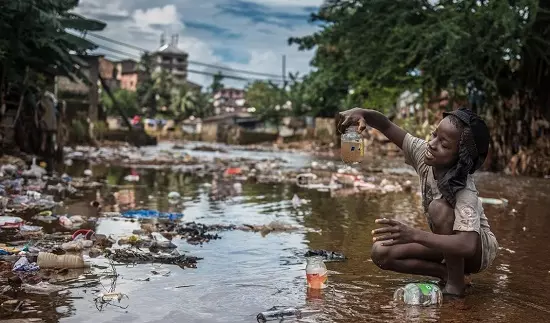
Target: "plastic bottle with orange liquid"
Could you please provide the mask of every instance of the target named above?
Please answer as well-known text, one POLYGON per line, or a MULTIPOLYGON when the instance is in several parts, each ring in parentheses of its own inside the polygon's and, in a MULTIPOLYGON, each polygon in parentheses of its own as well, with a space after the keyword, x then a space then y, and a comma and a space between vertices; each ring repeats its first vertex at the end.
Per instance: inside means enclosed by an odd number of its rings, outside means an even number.
POLYGON ((327 269, 321 256, 307 257, 306 274, 308 288, 315 289, 323 289, 327 287, 328 283, 328 276, 327 269))

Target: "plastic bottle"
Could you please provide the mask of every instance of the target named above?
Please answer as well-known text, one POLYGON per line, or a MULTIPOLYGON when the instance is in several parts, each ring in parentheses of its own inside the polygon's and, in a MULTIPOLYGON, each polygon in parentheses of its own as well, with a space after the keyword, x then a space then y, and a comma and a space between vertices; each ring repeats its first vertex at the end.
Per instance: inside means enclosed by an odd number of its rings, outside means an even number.
POLYGON ((44 252, 38 252, 37 263, 40 268, 62 268, 73 269, 84 268, 89 267, 89 263, 86 263, 81 255, 71 255, 67 254, 63 255, 58 255, 50 253, 44 252))
POLYGON ((323 257, 319 256, 307 257, 306 274, 308 288, 317 289, 323 289, 327 287, 327 283, 328 279, 327 269, 323 261, 323 257))
POLYGON ((177 246, 175 245, 161 234, 157 232, 152 232, 151 234, 154 240, 152 245, 153 247, 162 248, 177 248, 177 246))
POLYGON ((346 129, 345 133, 341 135, 341 157, 343 162, 347 164, 355 164, 359 163, 363 160, 364 154, 364 146, 362 137, 357 131, 357 127, 353 126, 346 129))
POLYGON ((302 316, 301 311, 295 308, 286 308, 284 309, 278 309, 266 311, 262 312, 257 315, 257 322, 263 323, 270 321, 281 321, 285 319, 298 318, 299 320, 302 316))
POLYGON ((420 305, 422 306, 439 305, 442 303, 442 293, 438 285, 433 284, 429 283, 410 283, 405 286, 398 288, 394 293, 394 301, 398 302, 402 304, 411 305, 420 305))

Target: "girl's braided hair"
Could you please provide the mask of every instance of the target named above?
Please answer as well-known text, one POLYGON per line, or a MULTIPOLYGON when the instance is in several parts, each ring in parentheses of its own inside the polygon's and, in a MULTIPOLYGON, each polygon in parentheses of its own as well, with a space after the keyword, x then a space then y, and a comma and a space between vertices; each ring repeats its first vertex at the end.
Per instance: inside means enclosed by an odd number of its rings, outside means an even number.
POLYGON ((468 175, 473 173, 476 169, 475 161, 478 155, 474 138, 471 128, 454 115, 448 115, 449 121, 460 130, 462 130, 461 137, 459 142, 458 159, 455 165, 449 170, 445 174, 437 183, 438 188, 444 198, 450 205, 454 207, 456 203, 456 194, 466 186, 466 182, 468 175))

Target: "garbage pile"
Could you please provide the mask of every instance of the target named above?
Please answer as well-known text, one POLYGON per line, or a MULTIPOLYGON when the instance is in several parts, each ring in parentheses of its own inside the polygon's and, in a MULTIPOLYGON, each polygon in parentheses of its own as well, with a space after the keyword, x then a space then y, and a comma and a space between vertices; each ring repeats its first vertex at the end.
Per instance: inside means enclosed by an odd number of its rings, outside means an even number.
MULTIPOLYGON (((75 197, 80 190, 85 190, 99 187, 103 184, 92 181, 90 176, 86 176, 79 178, 73 178, 67 175, 67 174, 48 176, 45 169, 37 164, 34 158, 29 168, 24 161, 18 158, 11 156, 4 156, 0 161, 10 163, 8 164, 0 164, 0 212, 3 216, 10 215, 16 215, 32 213, 38 213, 39 211, 50 210, 63 204, 61 201, 67 198, 75 197)), ((4 218, 0 221, 0 229, 7 227, 18 227, 23 226, 20 231, 30 231, 19 218, 4 218)), ((41 214, 46 218, 52 216, 47 214, 41 214)))
MULTIPOLYGON (((309 167, 298 169, 290 167, 284 159, 272 158, 263 160, 240 158, 198 158, 174 149, 166 151, 148 148, 140 148, 128 146, 114 147, 94 147, 78 146, 74 148, 65 148, 66 158, 69 164, 74 160, 84 160, 94 163, 105 163, 139 168, 169 168, 174 172, 192 174, 200 177, 209 176, 214 176, 212 183, 213 198, 222 198, 233 195, 239 191, 238 185, 231 188, 234 183, 247 181, 263 183, 295 183, 302 188, 334 193, 340 190, 345 190, 345 194, 355 194, 363 192, 380 194, 407 191, 413 186, 408 178, 414 176, 414 171, 409 168, 379 169, 357 169, 329 160, 313 161, 309 167), (372 174, 366 177, 362 173, 372 174)), ((225 152, 224 148, 201 145, 192 149, 199 150, 216 151, 225 152)), ((238 149, 252 150, 279 149, 279 148, 260 146, 238 147, 238 149)))
POLYGON ((65 157, 65 164, 72 164, 72 160, 85 160, 95 164, 102 164, 100 163, 125 165, 130 166, 134 165, 147 166, 179 165, 184 164, 198 164, 198 160, 188 154, 183 154, 177 151, 168 151, 144 149, 130 146, 110 147, 101 147, 78 146, 74 147, 64 147, 65 157))

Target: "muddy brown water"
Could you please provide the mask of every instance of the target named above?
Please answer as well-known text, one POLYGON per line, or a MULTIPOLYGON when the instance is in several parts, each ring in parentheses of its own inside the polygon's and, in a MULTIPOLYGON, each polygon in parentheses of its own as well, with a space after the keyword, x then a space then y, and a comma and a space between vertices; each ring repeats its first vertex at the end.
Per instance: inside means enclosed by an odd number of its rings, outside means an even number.
MULTIPOLYGON (((417 196, 408 192, 375 197, 366 195, 331 198, 329 193, 306 190, 287 184, 243 184, 243 193, 220 201, 209 198, 209 178, 199 178, 158 170, 140 170, 141 181, 118 188, 128 204, 164 210, 176 210, 166 201, 168 192, 177 191, 182 194, 185 220, 213 224, 266 224, 276 219, 300 227, 302 231, 290 233, 271 233, 264 237, 258 233, 235 231, 221 233, 222 239, 196 246, 175 240, 179 250, 203 258, 195 269, 181 269, 175 266, 157 265, 116 266, 119 276, 116 281, 103 275, 107 269, 93 268, 94 277, 77 276, 70 284, 70 293, 62 296, 39 298, 42 315, 47 321, 80 322, 255 322, 257 313, 275 306, 291 306, 321 312, 300 320, 310 322, 548 322, 549 314, 550 265, 548 261, 549 251, 550 199, 549 180, 511 177, 485 173, 475 176, 482 196, 509 199, 507 208, 485 206, 486 212, 501 247, 497 259, 486 272, 473 276, 473 285, 464 301, 446 301, 441 308, 404 308, 393 306, 392 295, 395 289, 410 281, 426 281, 428 278, 397 274, 380 270, 370 261, 371 233, 376 217, 392 217, 420 227, 426 227, 417 196), (328 263, 330 288, 320 292, 307 291, 305 283, 305 259, 301 256, 308 248, 341 251, 349 258, 345 263, 328 263), (110 288, 114 283, 117 291, 129 295, 119 303, 127 309, 108 306, 100 311, 93 305, 94 294, 110 288), (291 202, 294 194, 308 202, 295 209, 291 202), (159 272, 170 270, 169 276, 151 274, 152 270, 159 272), (103 276, 99 283, 94 278, 103 276)), ((97 233, 125 235, 140 226, 135 222, 100 219, 96 227, 97 233)), ((130 170, 111 167, 95 167, 95 174, 104 173, 111 184, 119 182, 130 170)), ((68 213, 95 216, 95 210, 87 205, 91 197, 84 197, 83 201, 69 206, 68 213)), ((100 260, 93 260, 96 265, 106 265, 100 260)))

